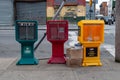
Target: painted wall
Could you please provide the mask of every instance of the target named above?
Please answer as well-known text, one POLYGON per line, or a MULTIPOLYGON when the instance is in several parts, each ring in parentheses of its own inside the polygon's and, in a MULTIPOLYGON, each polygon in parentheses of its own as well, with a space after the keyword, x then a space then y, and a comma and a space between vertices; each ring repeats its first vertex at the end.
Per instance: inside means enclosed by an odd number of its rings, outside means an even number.
MULTIPOLYGON (((72 0, 68 0, 65 5, 62 9, 58 17, 58 19, 62 20, 61 19, 63 20, 64 19, 68 20, 67 19, 71 21, 74 20, 72 21, 76 21, 78 19, 79 20, 81 16, 83 20, 83 18, 84 18, 86 14, 84 13, 86 13, 85 6, 85 0, 72 0), (74 3, 72 2, 74 1, 74 3), (82 2, 79 2, 80 1, 82 2)), ((57 11, 59 7, 61 2, 63 1, 61 0, 54 0, 54 5, 52 6, 47 6, 47 18, 50 19, 54 16, 55 12, 57 11), (49 13, 50 12, 52 13, 49 13)), ((51 2, 48 0, 49 4, 51 2)), ((52 5, 53 0, 51 3, 52 5)))

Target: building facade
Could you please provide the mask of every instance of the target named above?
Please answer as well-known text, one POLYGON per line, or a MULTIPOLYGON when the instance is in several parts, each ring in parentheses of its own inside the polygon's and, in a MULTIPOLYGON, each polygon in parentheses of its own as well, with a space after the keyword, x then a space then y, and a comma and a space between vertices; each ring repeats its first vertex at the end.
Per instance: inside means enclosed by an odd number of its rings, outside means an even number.
MULTIPOLYGON (((58 20, 68 20, 70 22, 76 22, 80 20, 85 19, 85 12, 86 14, 85 5, 85 0, 67 0, 64 7, 62 9, 58 17, 58 20)), ((47 0, 47 19, 49 20, 53 19, 51 18, 54 17, 55 13, 58 9, 63 0, 47 0)))
POLYGON ((15 17, 15 20, 37 20, 39 24, 46 24, 46 1, 44 0, 15 0, 14 3, 14 9, 15 15, 14 13, 15 17))
POLYGON ((4 26, 5 25, 13 25, 14 19, 14 6, 13 5, 14 1, 12 0, 0 0, 0 25, 4 26))
POLYGON ((107 2, 102 2, 100 6, 100 14, 105 15, 103 16, 108 16, 108 9, 107 2))
MULTIPOLYGON (((62 1, 63 0, 0 0, 0 26, 4 25, 8 25, 10 26, 14 25, 15 20, 37 20, 39 24, 46 24, 46 20, 50 20, 52 18, 59 7, 62 1)), ((71 22, 76 21, 78 21, 82 19, 85 19, 85 11, 86 13, 85 6, 85 0, 67 0, 66 4, 65 5, 60 13, 60 14, 58 18, 58 19, 67 20, 71 22)))
POLYGON ((0 23, 1 27, 3 25, 14 25, 15 20, 37 20, 39 24, 46 24, 46 0, 0 0, 0 23))
POLYGON ((115 4, 116 0, 110 0, 108 4, 108 16, 113 17, 111 18, 115 19, 115 4))
POLYGON ((108 5, 108 16, 110 16, 111 18, 112 10, 112 0, 109 0, 108 5))

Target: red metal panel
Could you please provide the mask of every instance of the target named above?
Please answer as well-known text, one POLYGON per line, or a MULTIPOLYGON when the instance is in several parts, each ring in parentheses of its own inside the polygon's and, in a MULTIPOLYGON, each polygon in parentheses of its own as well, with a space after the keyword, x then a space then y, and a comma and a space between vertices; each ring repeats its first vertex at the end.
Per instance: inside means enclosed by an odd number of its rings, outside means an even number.
MULTIPOLYGON (((66 5, 77 5, 77 3, 78 5, 77 0, 66 0, 65 6, 66 5)), ((54 0, 54 5, 60 5, 61 4, 63 0, 54 0)))
POLYGON ((65 63, 66 61, 65 57, 64 56, 64 43, 68 38, 68 21, 47 21, 47 38, 52 44, 52 56, 49 60, 48 62, 49 64, 52 63, 65 63))
POLYGON ((47 39, 50 41, 66 41, 68 38, 68 22, 66 21, 48 21, 47 24, 47 39))
MULTIPOLYGON (((66 6, 77 5, 81 5, 85 6, 86 0, 66 0, 66 5, 65 3, 66 6)), ((60 5, 61 4, 63 0, 54 0, 54 5, 60 5)))
POLYGON ((85 6, 86 2, 86 0, 78 0, 78 4, 81 5, 85 6))
POLYGON ((48 7, 53 6, 54 6, 54 0, 47 0, 47 5, 48 7))
POLYGON ((66 61, 66 59, 64 55, 64 42, 59 42, 61 41, 57 42, 52 42, 52 55, 50 59, 48 61, 49 65, 51 63, 57 64, 55 63, 60 63, 64 64, 66 61))

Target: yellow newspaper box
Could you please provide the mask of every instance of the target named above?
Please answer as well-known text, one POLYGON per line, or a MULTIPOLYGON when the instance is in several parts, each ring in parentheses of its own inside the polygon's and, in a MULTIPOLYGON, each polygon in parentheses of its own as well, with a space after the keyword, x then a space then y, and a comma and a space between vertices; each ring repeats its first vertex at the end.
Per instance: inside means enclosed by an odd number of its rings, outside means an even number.
POLYGON ((83 50, 84 48, 83 53, 83 61, 82 66, 95 66, 93 65, 97 66, 101 66, 102 64, 100 60, 100 44, 104 42, 104 21, 100 20, 83 20, 79 22, 78 21, 78 25, 80 29, 78 37, 78 41, 83 45, 83 50))

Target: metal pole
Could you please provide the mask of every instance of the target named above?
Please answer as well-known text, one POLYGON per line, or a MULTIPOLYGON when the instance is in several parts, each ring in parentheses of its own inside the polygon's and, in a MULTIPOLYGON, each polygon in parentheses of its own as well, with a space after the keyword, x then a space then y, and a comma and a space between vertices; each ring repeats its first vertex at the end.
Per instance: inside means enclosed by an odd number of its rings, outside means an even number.
MULTIPOLYGON (((63 0, 63 1, 60 6, 55 15, 52 19, 53 20, 55 20, 60 12, 64 5, 66 0, 63 0)), ((37 44, 34 48, 34 52, 35 51, 44 39, 46 37, 46 33, 44 33, 44 36, 42 38, 37 44)))
POLYGON ((90 21, 91 19, 91 5, 90 7, 90 11, 89 9, 90 15, 90 21))
POLYGON ((94 20, 95 18, 96 12, 95 14, 96 8, 96 0, 94 0, 94 20))
POLYGON ((62 9, 64 5, 66 0, 63 0, 63 1, 60 6, 56 13, 52 19, 53 20, 55 20, 59 14, 62 9))

